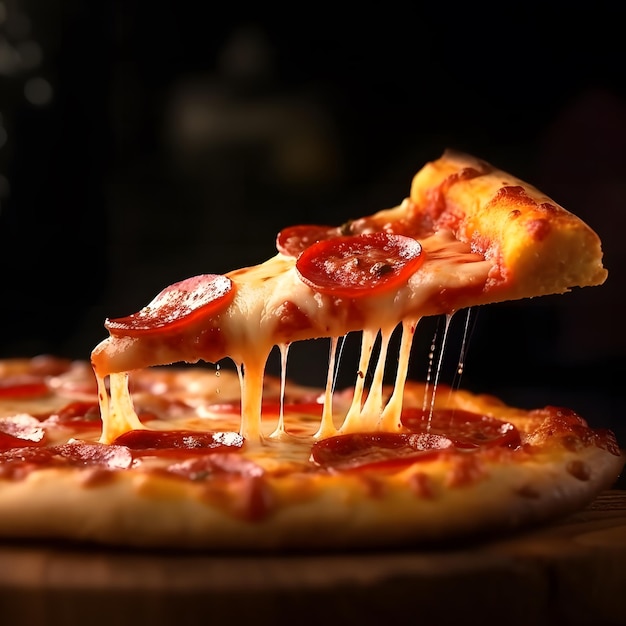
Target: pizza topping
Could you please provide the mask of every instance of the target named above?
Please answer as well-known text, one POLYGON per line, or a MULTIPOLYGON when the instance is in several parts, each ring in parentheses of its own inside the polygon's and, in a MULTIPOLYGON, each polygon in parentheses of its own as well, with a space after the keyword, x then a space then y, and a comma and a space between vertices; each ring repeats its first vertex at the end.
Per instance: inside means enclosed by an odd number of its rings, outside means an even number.
POLYGON ((13 416, 0 418, 0 449, 7 449, 15 447, 37 446, 43 443, 45 432, 39 420, 27 414, 20 414, 13 416))
POLYGON ((263 468, 256 463, 238 454, 221 451, 214 454, 189 459, 166 466, 166 472, 194 480, 203 480, 209 476, 236 477, 261 477, 264 473, 263 468))
POLYGON ((56 455, 73 465, 78 466, 95 466, 112 470, 120 470, 130 468, 132 461, 132 456, 126 447, 115 445, 107 445, 95 443, 70 442, 70 443, 58 445, 51 448, 56 455))
POLYGON ((422 460, 430 460, 437 457, 439 451, 451 448, 454 444, 446 436, 438 435, 377 432, 378 433, 356 433, 332 436, 318 441, 312 446, 311 455, 312 460, 319 465, 342 470, 371 468, 384 469, 393 469, 422 460))
POLYGON ((427 410, 415 408, 405 408, 401 415, 402 425, 411 432, 394 433, 388 432, 354 433, 329 437, 315 443, 312 449, 312 459, 320 465, 343 469, 377 466, 390 468, 410 463, 436 458, 441 451, 456 449, 462 451, 500 447, 511 449, 517 449, 521 443, 519 432, 513 424, 486 416, 455 409, 438 409, 431 413, 427 410))
POLYGON ((175 330, 200 317, 214 315, 230 303, 234 295, 233 282, 224 275, 205 274, 192 277, 173 284, 163 290, 145 307, 138 312, 126 317, 106 320, 105 326, 112 335, 116 335, 133 337, 175 330))
POLYGON ((183 430, 177 431, 133 430, 118 436, 114 443, 128 447, 135 453, 165 456, 174 456, 181 453, 186 454, 205 454, 217 451, 222 451, 232 448, 242 448, 244 440, 237 432, 210 432, 183 430))
POLYGON ((343 234, 340 228, 323 225, 296 225, 282 229, 277 236, 276 243, 277 250, 285 255, 297 258, 302 252, 313 244, 323 240, 329 239, 343 234))
POLYGON ((431 434, 444 434, 451 439, 455 447, 467 449, 482 447, 502 446, 516 449, 521 443, 519 431, 513 424, 490 417, 458 409, 436 409, 432 411, 415 408, 407 408, 402 411, 401 418, 402 424, 412 432, 427 432, 431 434))
POLYGON ((398 287, 407 282, 423 262, 422 247, 418 240, 408 237, 381 232, 354 236, 345 236, 319 241, 303 251, 296 262, 296 267, 302 281, 317 292, 339 297, 356 298, 398 287))
POLYGON ((91 468, 106 470, 112 470, 129 469, 133 461, 131 451, 123 446, 71 442, 54 446, 44 447, 26 447, 16 448, 0 451, 0 477, 15 480, 25 478, 32 470, 44 468, 48 469, 66 467, 91 468))
POLYGON ((42 396, 49 393, 49 389, 45 381, 42 376, 22 375, 5 378, 0 381, 0 398, 29 398, 42 396))
POLYGON ((57 411, 53 413, 45 420, 44 424, 64 426, 70 426, 73 428, 82 428, 80 427, 90 428, 99 427, 101 419, 99 406, 98 402, 75 401, 66 405, 57 411))

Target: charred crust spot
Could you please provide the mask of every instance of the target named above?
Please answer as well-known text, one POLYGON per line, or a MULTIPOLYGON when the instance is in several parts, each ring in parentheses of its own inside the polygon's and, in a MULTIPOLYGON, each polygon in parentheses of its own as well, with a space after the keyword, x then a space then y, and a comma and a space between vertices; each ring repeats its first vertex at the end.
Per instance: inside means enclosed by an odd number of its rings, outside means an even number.
POLYGON ((379 480, 371 475, 363 475, 359 477, 363 484, 367 492, 367 496, 374 499, 378 499, 384 497, 387 490, 384 481, 379 480))
POLYGON ((465 455, 467 456, 460 456, 455 458, 446 477, 446 484, 450 487, 460 487, 474 484, 484 477, 486 473, 486 469, 484 465, 473 456, 465 455))
POLYGON ((543 241, 549 234, 551 229, 550 224, 548 220, 543 218, 539 218, 530 220, 526 223, 526 227, 528 231, 535 241, 543 241))
POLYGON ((462 169, 458 174, 459 180, 468 180, 487 174, 489 170, 486 163, 481 163, 482 168, 483 169, 479 170, 473 167, 467 167, 462 169))
POLYGON ((409 487, 413 493, 415 493, 418 497, 431 500, 435 497, 435 491, 432 479, 429 475, 423 472, 417 472, 410 477, 409 482, 409 487))
POLYGON ((580 460, 573 460, 568 463, 566 467, 566 471, 572 476, 577 479, 584 482, 588 481, 591 477, 591 471, 588 465, 584 462, 580 460))
POLYGON ((472 167, 466 167, 446 177, 441 183, 439 187, 439 190, 444 193, 448 190, 455 184, 476 178, 488 172, 485 171, 480 171, 472 167))
POLYGON ((509 216, 507 217, 512 220, 517 218, 521 215, 521 211, 518 209, 514 209, 509 212, 509 216))
POLYGON ((621 450, 614 433, 607 429, 599 429, 595 431, 595 443, 599 448, 603 449, 616 456, 621 456, 621 450))
POLYGON ((348 220, 338 228, 340 235, 345 236, 347 236, 353 234, 353 228, 354 220, 348 220))
POLYGON ((378 262, 373 265, 369 270, 372 275, 375 275, 380 277, 393 271, 393 267, 388 263, 378 262))
POLYGON ((538 208, 543 211, 550 214, 554 214, 558 212, 558 211, 557 207, 553 204, 546 202, 538 204, 538 208))
POLYGON ((504 200, 509 204, 517 204, 522 205, 535 204, 526 193, 522 186, 516 185, 514 186, 510 185, 506 185, 499 189, 494 197, 493 201, 496 202, 504 200))
POLYGON ((541 496, 537 489, 533 486, 529 484, 526 484, 516 489, 516 493, 522 497, 530 499, 537 499, 541 496))

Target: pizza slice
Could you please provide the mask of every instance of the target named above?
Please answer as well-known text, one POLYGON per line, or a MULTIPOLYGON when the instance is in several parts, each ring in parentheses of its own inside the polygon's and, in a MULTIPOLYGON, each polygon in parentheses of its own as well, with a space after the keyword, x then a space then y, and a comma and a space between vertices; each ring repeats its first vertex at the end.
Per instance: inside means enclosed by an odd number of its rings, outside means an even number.
POLYGON ((240 434, 250 441, 261 438, 261 403, 266 361, 275 345, 285 353, 292 342, 324 337, 332 339, 324 416, 317 436, 365 429, 400 430, 402 401, 412 338, 420 318, 493 302, 566 292, 574 287, 600 285, 606 278, 600 240, 590 227, 534 187, 472 156, 448 151, 414 175, 409 197, 393 208, 337 225, 297 225, 284 228, 276 238, 277 254, 260 265, 232 271, 225 275, 199 275, 169 286, 139 312, 104 323, 110 334, 92 353, 92 363, 101 386, 103 424, 101 442, 111 442, 126 431, 144 427, 135 414, 127 387, 127 372, 164 363, 232 360, 240 371, 242 398, 240 434), (333 424, 331 382, 337 339, 353 331, 363 331, 360 373, 367 372, 374 343, 380 335, 383 344, 371 387, 365 390, 363 376, 356 377, 354 403, 339 428, 333 424), (383 403, 382 381, 389 336, 400 325, 402 334, 394 394, 383 403))
POLYGON ((257 550, 410 546, 511 530, 578 510, 616 481, 625 460, 612 431, 593 428, 572 410, 551 406, 528 411, 508 406, 493 396, 472 393, 445 384, 407 380, 411 344, 420 319, 493 302, 565 292, 573 288, 601 284, 606 278, 599 238, 586 224, 531 186, 473 157, 447 152, 415 175, 409 197, 396 207, 340 225, 294 225, 277 234, 277 254, 261 264, 227 273, 198 275, 168 286, 143 309, 126 317, 106 320, 110 336, 93 350, 90 364, 47 357, 0 361, 0 538, 57 538, 128 546, 257 550), (331 341, 326 389, 309 388, 265 373, 266 360, 277 345, 285 362, 292 342, 324 337, 331 341), (333 379, 340 338, 356 330, 362 334, 360 365, 353 387, 337 391, 333 379), (394 384, 385 383, 385 364, 396 360, 394 384), (397 355, 391 357, 390 336, 401 332, 397 355), (200 361, 214 363, 216 368, 171 366, 200 361), (236 370, 219 368, 221 359, 232 359, 236 370))

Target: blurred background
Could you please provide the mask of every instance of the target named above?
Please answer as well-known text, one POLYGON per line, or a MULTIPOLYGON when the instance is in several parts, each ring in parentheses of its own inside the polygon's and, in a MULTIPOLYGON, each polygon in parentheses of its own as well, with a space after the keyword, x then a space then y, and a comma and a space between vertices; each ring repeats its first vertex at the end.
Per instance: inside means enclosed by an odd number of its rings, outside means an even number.
MULTIPOLYGON (((626 343, 622 310, 626 247, 624 241, 626 182, 626 91, 621 17, 599 4, 563 12, 549 3, 501 6, 425 2, 347 11, 315 5, 286 6, 283 10, 173 1, 0 0, 0 249, 1 257, 0 357, 53 353, 87 359, 93 346, 106 336, 103 319, 136 312, 168 283, 199 273, 217 273, 259 262, 274 254, 274 236, 286 223, 338 223, 397 204, 408 194, 413 173, 448 147, 469 151, 531 182, 584 219, 602 236, 610 276, 605 286, 555 297, 484 307, 474 313, 463 386, 496 393, 519 405, 563 404, 580 411, 589 421, 614 428, 626 443, 623 384, 626 343)), ((294 353, 288 365, 291 377, 319 385, 324 381, 328 344, 311 343, 307 357, 294 353)), ((422 376, 427 365, 427 350, 441 320, 427 320, 417 342, 413 375, 422 376)))

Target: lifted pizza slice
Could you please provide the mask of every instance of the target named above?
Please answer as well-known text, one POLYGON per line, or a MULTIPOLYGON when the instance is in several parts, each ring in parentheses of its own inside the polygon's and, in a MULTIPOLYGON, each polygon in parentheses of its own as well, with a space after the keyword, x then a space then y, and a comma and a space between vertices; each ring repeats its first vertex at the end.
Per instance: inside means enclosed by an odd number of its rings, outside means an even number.
POLYGON ((99 383, 103 427, 101 441, 108 444, 127 431, 145 428, 134 412, 127 384, 127 371, 178 362, 216 362, 230 357, 240 373, 242 399, 240 435, 251 441, 261 439, 261 408, 265 365, 272 349, 278 345, 285 353, 292 342, 327 337, 331 339, 329 377, 322 420, 316 436, 322 438, 335 433, 368 430, 397 431, 401 429, 401 407, 412 337, 419 320, 425 316, 448 314, 477 305, 565 292, 575 287, 599 285, 606 279, 600 240, 589 226, 531 185, 472 156, 448 151, 416 173, 408 197, 395 207, 339 225, 297 225, 284 228, 276 238, 277 254, 263 263, 221 275, 198 275, 165 288, 150 304, 130 316, 105 321, 110 336, 94 349, 91 360, 99 383), (331 379, 337 339, 355 330, 364 332, 360 372, 367 371, 375 340, 380 334, 383 343, 371 387, 364 391, 362 375, 355 383, 354 401, 338 427, 332 415, 331 379), (399 325, 403 328, 394 393, 383 401, 383 370, 389 337, 399 325))

